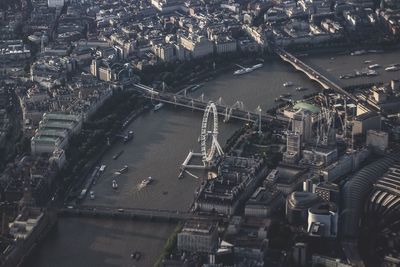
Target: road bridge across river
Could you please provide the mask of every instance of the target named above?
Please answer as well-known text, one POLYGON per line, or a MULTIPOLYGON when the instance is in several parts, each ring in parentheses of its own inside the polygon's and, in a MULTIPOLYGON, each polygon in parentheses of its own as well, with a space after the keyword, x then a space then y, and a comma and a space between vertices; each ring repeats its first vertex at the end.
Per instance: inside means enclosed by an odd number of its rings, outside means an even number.
POLYGON ((275 46, 271 45, 272 50, 283 60, 289 63, 297 69, 305 73, 309 78, 318 82, 323 88, 328 89, 332 89, 337 92, 348 97, 349 98, 357 103, 357 98, 353 95, 345 90, 340 86, 334 82, 329 79, 325 76, 298 58, 293 55, 282 48, 275 46))
POLYGON ((166 222, 176 222, 185 221, 189 219, 215 219, 221 219, 220 217, 209 215, 200 215, 189 212, 174 210, 153 209, 135 208, 119 207, 101 206, 83 205, 78 206, 74 206, 64 207, 58 210, 59 216, 66 217, 79 217, 102 218, 107 218, 129 220, 142 220, 166 222))

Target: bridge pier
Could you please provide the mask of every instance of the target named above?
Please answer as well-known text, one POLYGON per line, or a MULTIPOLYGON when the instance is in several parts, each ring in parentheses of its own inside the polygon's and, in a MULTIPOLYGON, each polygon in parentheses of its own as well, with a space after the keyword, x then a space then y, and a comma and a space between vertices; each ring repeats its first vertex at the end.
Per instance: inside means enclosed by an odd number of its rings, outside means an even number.
POLYGON ((229 120, 229 109, 227 106, 225 109, 225 115, 224 122, 228 122, 229 120))

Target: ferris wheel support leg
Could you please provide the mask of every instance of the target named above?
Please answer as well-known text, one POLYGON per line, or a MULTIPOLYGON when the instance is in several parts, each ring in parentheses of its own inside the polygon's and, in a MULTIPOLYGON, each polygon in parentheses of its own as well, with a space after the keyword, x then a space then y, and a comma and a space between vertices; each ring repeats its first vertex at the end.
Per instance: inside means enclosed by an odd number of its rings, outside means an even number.
POLYGON ((221 156, 224 154, 223 150, 218 141, 215 139, 214 145, 215 143, 217 153, 221 156))

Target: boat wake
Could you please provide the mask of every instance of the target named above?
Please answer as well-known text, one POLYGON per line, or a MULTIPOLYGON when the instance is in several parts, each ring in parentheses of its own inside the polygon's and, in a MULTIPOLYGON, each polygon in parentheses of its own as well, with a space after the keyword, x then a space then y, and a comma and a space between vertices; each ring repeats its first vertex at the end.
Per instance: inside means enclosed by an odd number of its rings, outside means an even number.
POLYGON ((260 63, 260 64, 253 65, 252 67, 245 67, 238 65, 241 69, 237 70, 232 74, 236 75, 240 75, 244 74, 249 73, 259 68, 263 67, 263 64, 260 63))
POLYGON ((146 187, 146 186, 141 183, 139 183, 136 187, 137 191, 139 191, 146 187))

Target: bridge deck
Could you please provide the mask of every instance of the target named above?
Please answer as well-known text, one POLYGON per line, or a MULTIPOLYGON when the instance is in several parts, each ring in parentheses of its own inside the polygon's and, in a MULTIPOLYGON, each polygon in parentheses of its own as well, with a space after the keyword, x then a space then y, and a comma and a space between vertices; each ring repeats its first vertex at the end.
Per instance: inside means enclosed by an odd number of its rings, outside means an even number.
POLYGON ((78 207, 63 208, 58 211, 61 216, 82 217, 97 217, 102 218, 125 219, 140 219, 144 220, 165 221, 180 221, 188 219, 194 216, 192 214, 187 212, 168 210, 145 209, 125 208, 118 208, 101 206, 76 206, 78 207))
POLYGON ((170 222, 178 222, 191 219, 196 220, 220 220, 226 221, 228 217, 224 217, 208 214, 196 214, 189 212, 173 210, 151 209, 113 207, 105 206, 89 206, 81 205, 74 207, 65 207, 58 210, 59 216, 68 217, 78 217, 101 218, 106 218, 126 220, 142 220, 147 221, 170 222))
MULTIPOLYGON (((135 84, 136 89, 143 93, 144 93, 144 97, 157 101, 194 110, 204 111, 208 103, 203 100, 191 98, 184 95, 158 91, 154 90, 154 89, 141 84, 135 84)), ((257 112, 248 111, 240 108, 232 107, 227 106, 220 103, 215 103, 217 107, 218 114, 225 117, 225 120, 234 119, 255 122, 260 118, 260 114, 257 112)), ((261 120, 270 123, 275 121, 287 122, 288 120, 267 114, 261 114, 261 120)))
POLYGON ((304 72, 309 78, 314 80, 318 82, 325 88, 330 88, 341 94, 345 95, 349 98, 356 102, 357 102, 357 98, 345 90, 340 86, 326 77, 316 70, 290 53, 281 48, 274 46, 272 46, 274 52, 278 55, 285 61, 289 62, 291 64, 297 69, 304 72))

